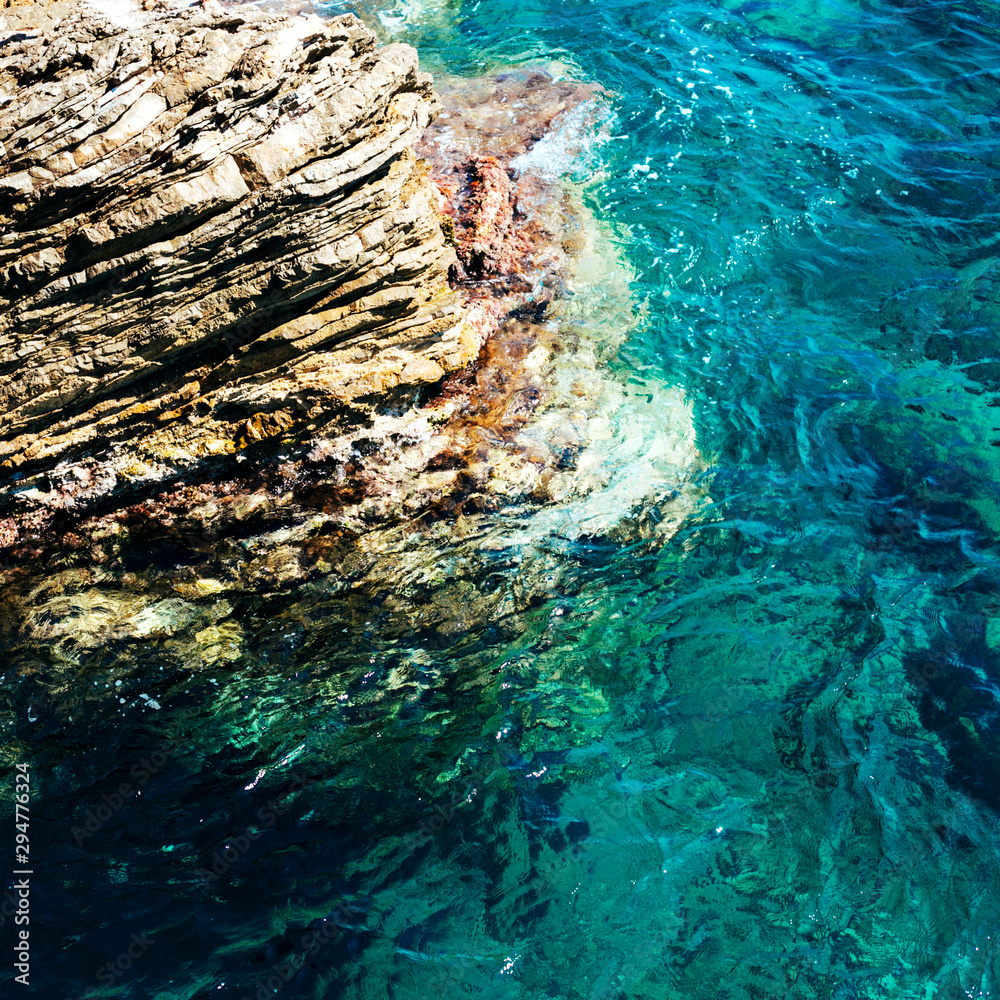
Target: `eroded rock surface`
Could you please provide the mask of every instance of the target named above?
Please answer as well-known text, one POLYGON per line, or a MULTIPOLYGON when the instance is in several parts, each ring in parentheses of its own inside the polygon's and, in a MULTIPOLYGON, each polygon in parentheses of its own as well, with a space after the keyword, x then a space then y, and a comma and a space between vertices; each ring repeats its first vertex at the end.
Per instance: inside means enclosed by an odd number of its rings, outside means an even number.
MULTIPOLYGON (((106 78, 117 94, 134 79, 167 105, 118 146, 55 177, 42 131, 9 164, 4 205, 10 220, 42 220, 27 237, 58 233, 57 253, 26 269, 11 229, 0 249, 10 255, 4 279, 24 310, 5 314, 7 344, 26 329, 9 363, 11 423, 1 433, 9 477, 0 495, 0 637, 30 661, 36 647, 77 664, 107 644, 154 644, 189 665, 234 661, 258 643, 257 626, 279 612, 307 619, 365 613, 374 595, 402 621, 450 636, 491 620, 516 629, 520 614, 551 590, 571 587, 572 565, 553 553, 551 538, 662 545, 691 509, 690 480, 699 468, 690 409, 680 392, 658 383, 631 389, 607 367, 635 320, 627 267, 573 180, 607 114, 599 89, 530 68, 478 80, 442 79, 440 117, 429 126, 434 100, 409 48, 374 49, 371 35, 354 19, 285 21, 236 7, 225 13, 210 3, 177 15, 161 5, 142 15, 153 40, 137 54, 133 75, 106 78), (184 45, 214 66, 180 84, 148 72, 170 31, 177 37, 169 68, 184 45), (181 184, 213 192, 211 174, 248 188, 232 206, 220 195, 166 194, 181 184), (164 94, 196 85, 203 88, 175 107, 164 94), (95 262, 70 272, 77 248, 95 262), (86 354, 74 346, 87 336, 103 349, 86 354), (86 171, 112 162, 114 169, 86 182, 86 171)), ((111 65, 135 45, 119 32, 80 18, 66 27, 71 61, 105 44, 111 65)), ((25 81, 7 103, 41 100, 48 84, 29 75, 44 56, 15 61, 25 81)), ((64 71, 89 87, 98 62, 64 71)))
POLYGON ((0 464, 29 473, 121 441, 135 457, 156 461, 233 452, 256 439, 322 426, 346 405, 405 386, 433 383, 475 357, 479 344, 444 278, 455 258, 441 231, 421 165, 410 150, 436 109, 429 76, 418 71, 416 51, 402 44, 375 49, 374 35, 353 17, 283 19, 244 8, 228 12, 212 3, 175 11, 161 4, 146 12, 142 30, 126 30, 92 14, 68 19, 57 30, 13 35, 0 51, 0 228, 0 381, 4 418, 0 438, 0 464))

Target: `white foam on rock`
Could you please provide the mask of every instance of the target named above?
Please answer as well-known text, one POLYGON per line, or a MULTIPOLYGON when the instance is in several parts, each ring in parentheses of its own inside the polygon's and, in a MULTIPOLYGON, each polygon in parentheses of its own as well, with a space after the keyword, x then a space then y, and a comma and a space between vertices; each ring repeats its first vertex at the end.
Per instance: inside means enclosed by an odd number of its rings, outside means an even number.
POLYGON ((563 115, 555 128, 547 133, 526 152, 512 159, 511 165, 518 174, 533 173, 544 180, 555 180, 573 173, 585 172, 595 159, 596 148, 608 140, 608 121, 602 121, 602 110, 596 101, 587 101, 563 115))

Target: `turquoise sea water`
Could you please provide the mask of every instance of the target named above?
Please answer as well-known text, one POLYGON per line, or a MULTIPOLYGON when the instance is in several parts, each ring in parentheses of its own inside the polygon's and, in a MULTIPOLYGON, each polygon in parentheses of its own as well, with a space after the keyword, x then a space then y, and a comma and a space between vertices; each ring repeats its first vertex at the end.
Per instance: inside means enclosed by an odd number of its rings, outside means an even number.
MULTIPOLYGON (((6 730, 38 778, 32 927, 37 997, 513 998, 528 1000, 1000 997, 1000 745, 1000 450, 1000 187, 1000 11, 976 2, 685 3, 463 0, 445 5, 322 5, 327 13, 356 10, 387 35, 418 44, 426 68, 470 75, 544 61, 609 90, 614 116, 586 197, 631 266, 637 326, 611 364, 632 392, 677 385, 691 402, 706 473, 704 502, 667 546, 619 545, 601 537, 542 540, 553 586, 525 617, 442 632, 395 614, 386 595, 319 605, 310 622, 293 621, 275 599, 234 609, 254 639, 238 661, 172 674, 156 644, 117 688, 113 653, 94 651, 70 669, 41 650, 5 689, 6 730), (88 829, 88 819, 124 780, 142 789, 88 829), (134 942, 129 967, 99 974, 134 942)), ((460 585, 467 551, 443 532, 426 557, 460 585)), ((511 547, 476 570, 509 587, 524 553, 511 547)))

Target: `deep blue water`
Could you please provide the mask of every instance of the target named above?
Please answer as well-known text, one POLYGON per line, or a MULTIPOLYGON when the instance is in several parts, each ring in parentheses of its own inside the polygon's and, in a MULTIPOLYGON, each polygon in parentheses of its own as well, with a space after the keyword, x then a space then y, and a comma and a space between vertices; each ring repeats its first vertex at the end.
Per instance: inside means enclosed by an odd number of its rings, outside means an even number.
MULTIPOLYGON (((321 603, 305 623, 277 599, 246 602, 234 611, 252 638, 238 660, 177 672, 154 643, 115 695, 116 653, 98 650, 67 666, 42 649, 6 690, 8 765, 27 759, 38 778, 33 936, 38 997, 493 997, 523 1000, 999 997, 1000 857, 1000 558, 1000 283, 1000 10, 986 2, 691 3, 459 0, 435 7, 351 8, 418 45, 427 68, 469 75, 551 59, 611 92, 614 117, 587 200, 631 266, 638 325, 612 365, 637 395, 650 385, 680 386, 691 403, 706 472, 703 503, 667 546, 617 545, 603 538, 545 541, 553 582, 549 595, 507 629, 501 619, 442 637, 396 615, 384 594, 321 603), (123 780, 142 789, 90 834, 85 820, 123 780), (118 976, 98 978, 100 967, 124 953, 135 933, 149 946, 118 976), (142 689, 157 698, 158 712, 127 694, 142 689)), ((512 542, 496 586, 518 571, 519 543, 512 542)), ((439 537, 427 559, 449 561, 453 545, 439 537)))

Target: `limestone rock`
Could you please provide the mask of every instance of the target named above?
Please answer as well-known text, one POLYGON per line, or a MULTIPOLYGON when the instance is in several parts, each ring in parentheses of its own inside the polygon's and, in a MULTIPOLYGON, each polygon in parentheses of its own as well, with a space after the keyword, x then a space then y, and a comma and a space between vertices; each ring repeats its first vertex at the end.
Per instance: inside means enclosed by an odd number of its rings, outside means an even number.
POLYGON ((656 547, 672 536, 697 501, 699 465, 691 408, 678 389, 615 375, 609 364, 636 319, 628 267, 573 178, 603 126, 600 90, 534 69, 442 85, 444 113, 427 127, 438 105, 409 48, 375 49, 372 35, 353 18, 285 20, 209 2, 177 14, 161 0, 146 0, 128 32, 82 16, 8 40, 0 50, 0 86, 7 95, 0 159, 0 385, 8 394, 0 440, 0 589, 0 644, 29 660, 38 646, 71 665, 112 643, 127 658, 151 645, 189 666, 236 662, 259 644, 258 602, 278 602, 297 621, 334 613, 367 616, 374 593, 400 621, 452 636, 487 620, 511 629, 542 596, 572 587, 573 568, 554 553, 577 538, 656 547))
POLYGON ((416 51, 398 43, 376 50, 374 34, 353 17, 289 19, 210 3, 179 9, 159 0, 134 13, 142 26, 124 28, 86 9, 49 28, 9 35, 0 53, 0 465, 31 474, 84 454, 125 446, 138 462, 175 462, 228 453, 269 436, 296 434, 364 398, 439 379, 476 357, 480 344, 445 277, 456 256, 443 236, 424 167, 410 149, 436 112, 430 77, 418 71, 416 51))

